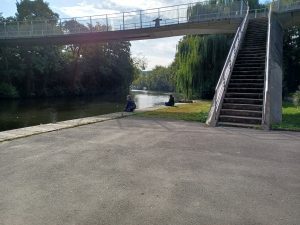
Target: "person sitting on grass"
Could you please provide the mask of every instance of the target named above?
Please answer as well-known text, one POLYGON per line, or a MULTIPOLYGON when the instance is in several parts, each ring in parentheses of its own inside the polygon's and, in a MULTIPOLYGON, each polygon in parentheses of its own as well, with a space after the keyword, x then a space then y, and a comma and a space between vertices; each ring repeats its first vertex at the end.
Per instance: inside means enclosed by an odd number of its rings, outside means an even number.
POLYGON ((175 102, 174 98, 171 94, 168 102, 165 102, 165 106, 174 106, 175 102))
POLYGON ((134 101, 133 101, 131 96, 129 94, 127 97, 127 102, 126 106, 124 110, 126 112, 132 112, 136 109, 136 105, 134 101))

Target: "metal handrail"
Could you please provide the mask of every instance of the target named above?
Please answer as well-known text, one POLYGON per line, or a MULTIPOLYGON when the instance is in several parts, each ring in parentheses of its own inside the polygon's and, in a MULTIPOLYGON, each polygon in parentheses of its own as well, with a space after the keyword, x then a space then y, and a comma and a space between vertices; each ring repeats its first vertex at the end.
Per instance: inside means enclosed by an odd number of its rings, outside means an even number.
POLYGON ((272 11, 279 12, 283 12, 300 9, 300 1, 298 0, 294 0, 286 2, 287 1, 277 0, 275 1, 273 0, 271 4, 269 5, 272 5, 272 11))
POLYGON ((237 55, 245 34, 248 22, 249 11, 249 7, 247 7, 247 12, 245 18, 244 18, 242 23, 238 28, 231 46, 230 50, 228 54, 217 85, 215 91, 214 100, 213 98, 212 104, 207 121, 205 122, 209 125, 212 126, 216 126, 220 111, 221 107, 225 94, 231 75, 235 62, 237 55))
POLYGON ((96 32, 115 31, 148 28, 155 28, 159 26, 153 21, 157 18, 164 20, 158 25, 161 26, 194 22, 207 21, 223 18, 242 18, 246 12, 242 10, 245 4, 243 0, 239 1, 223 4, 216 3, 215 5, 211 5, 209 1, 191 3, 144 10, 133 11, 82 17, 57 19, 51 20, 41 20, 13 21, 0 23, 0 38, 4 39, 8 38, 48 36, 57 35, 96 32), (197 12, 193 12, 197 18, 201 18, 201 20, 190 20, 190 16, 189 11, 194 8, 197 9, 197 12), (64 23, 74 21, 68 29, 64 27, 64 23), (95 29, 96 26, 103 28, 95 29))
POLYGON ((270 57, 270 50, 271 32, 271 24, 272 8, 272 4, 270 4, 268 19, 268 32, 266 48, 267 48, 266 54, 265 71, 265 79, 264 88, 263 105, 262 124, 262 125, 265 129, 269 129, 270 127, 270 123, 268 114, 269 108, 269 100, 268 102, 269 94, 269 75, 270 57))

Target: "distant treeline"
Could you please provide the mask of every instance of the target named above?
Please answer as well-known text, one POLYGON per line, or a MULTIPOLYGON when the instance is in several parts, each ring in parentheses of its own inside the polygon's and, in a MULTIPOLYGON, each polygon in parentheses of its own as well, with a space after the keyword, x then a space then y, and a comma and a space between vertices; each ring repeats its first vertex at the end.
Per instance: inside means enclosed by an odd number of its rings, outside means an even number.
MULTIPOLYGON (((61 46, 44 46, 24 47, 20 46, 12 47, 4 47, 0 48, 0 98, 21 97, 37 97, 60 96, 94 95, 98 94, 107 93, 122 94, 128 91, 129 87, 133 80, 135 69, 133 61, 130 55, 130 42, 114 42, 116 43, 96 44, 77 44, 61 46)), ((0 21, 32 20, 36 19, 58 21, 58 15, 51 10, 48 4, 42 0, 22 0, 16 3, 17 9, 16 17, 3 18, 0 14, 0 21)), ((75 23, 83 29, 106 29, 106 27, 97 25, 94 26, 90 25, 86 27, 73 20, 63 23, 63 30, 73 29, 75 23)))

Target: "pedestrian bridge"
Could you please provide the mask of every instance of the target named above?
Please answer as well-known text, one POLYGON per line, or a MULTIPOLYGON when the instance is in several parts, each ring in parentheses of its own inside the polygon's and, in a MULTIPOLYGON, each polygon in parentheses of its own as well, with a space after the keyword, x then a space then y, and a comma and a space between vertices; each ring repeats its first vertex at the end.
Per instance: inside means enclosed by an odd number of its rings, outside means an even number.
MULTIPOLYGON (((91 16, 50 20, 14 21, 5 21, 0 24, 0 45, 5 46, 23 45, 54 44, 88 43, 92 42, 126 41, 158 38, 191 34, 206 34, 229 33, 234 33, 245 15, 247 8, 247 4, 245 0, 225 4, 213 3, 207 1, 185 4, 153 9, 124 12, 113 14, 91 16)), ((257 14, 266 13, 266 9, 252 12, 257 14)))
MULTIPOLYGON (((145 10, 141 10, 111 14, 71 18, 66 18, 51 20, 8 21, 0 22, 0 46, 30 45, 47 44, 64 44, 97 42, 142 40, 191 34, 202 34, 235 33, 242 20, 245 16, 247 11, 247 2, 243 0, 223 4, 205 1, 145 10)), ((300 2, 294 1, 290 1, 284 4, 279 1, 273 2, 274 11, 280 15, 283 26, 293 25, 293 23, 300 21, 299 11, 300 7, 300 2)), ((268 8, 249 11, 250 17, 267 16, 268 8)))

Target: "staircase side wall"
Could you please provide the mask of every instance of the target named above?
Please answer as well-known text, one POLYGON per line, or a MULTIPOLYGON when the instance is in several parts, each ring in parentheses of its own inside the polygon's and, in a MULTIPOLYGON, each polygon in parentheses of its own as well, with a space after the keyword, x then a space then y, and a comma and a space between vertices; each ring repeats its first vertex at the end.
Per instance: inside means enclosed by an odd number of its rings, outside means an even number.
POLYGON ((271 124, 281 122, 282 118, 282 73, 283 75, 282 68, 282 63, 283 41, 283 30, 276 16, 271 16, 271 30, 270 28, 271 35, 270 44, 269 79, 269 98, 270 103, 269 107, 270 111, 269 120, 271 124))

